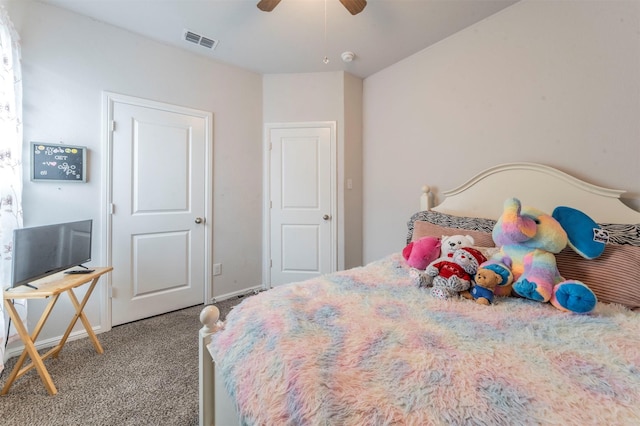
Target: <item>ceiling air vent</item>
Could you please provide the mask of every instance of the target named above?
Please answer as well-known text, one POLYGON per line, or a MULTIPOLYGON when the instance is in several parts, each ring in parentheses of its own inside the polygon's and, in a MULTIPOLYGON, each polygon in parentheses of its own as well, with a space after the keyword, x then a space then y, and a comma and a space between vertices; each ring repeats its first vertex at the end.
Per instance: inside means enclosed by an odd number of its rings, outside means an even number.
POLYGON ((218 41, 201 35, 185 29, 184 34, 184 40, 204 47, 210 49, 215 49, 218 43, 218 41))
POLYGON ((202 37, 200 41, 200 45, 210 49, 214 48, 217 43, 217 41, 204 37, 202 37))

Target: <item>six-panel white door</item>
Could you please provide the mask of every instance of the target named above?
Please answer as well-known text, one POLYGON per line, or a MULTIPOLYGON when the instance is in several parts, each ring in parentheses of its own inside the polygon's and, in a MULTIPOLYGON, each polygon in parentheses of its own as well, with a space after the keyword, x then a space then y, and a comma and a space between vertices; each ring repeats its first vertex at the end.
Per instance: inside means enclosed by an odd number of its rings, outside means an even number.
POLYGON ((111 216, 112 290, 112 326, 203 303, 206 278, 206 197, 208 121, 205 117, 192 115, 179 109, 153 107, 115 102, 113 109, 115 128, 112 139, 112 197, 113 211, 111 216))
POLYGON ((269 128, 270 152, 270 243, 271 265, 270 283, 272 286, 306 279, 330 272, 334 269, 335 245, 332 229, 332 198, 334 193, 332 173, 332 136, 330 127, 304 127, 300 128, 269 128))

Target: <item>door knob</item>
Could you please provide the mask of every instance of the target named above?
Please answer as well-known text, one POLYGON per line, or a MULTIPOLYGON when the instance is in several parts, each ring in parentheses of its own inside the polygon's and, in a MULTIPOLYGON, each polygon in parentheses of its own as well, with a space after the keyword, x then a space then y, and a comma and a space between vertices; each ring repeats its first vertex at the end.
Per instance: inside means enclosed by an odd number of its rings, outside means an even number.
POLYGON ((198 224, 200 224, 204 222, 204 219, 200 217, 196 217, 195 219, 195 223, 198 224))
POLYGON ((327 214, 326 214, 322 216, 323 220, 327 221, 328 220, 332 217, 331 216, 327 214))

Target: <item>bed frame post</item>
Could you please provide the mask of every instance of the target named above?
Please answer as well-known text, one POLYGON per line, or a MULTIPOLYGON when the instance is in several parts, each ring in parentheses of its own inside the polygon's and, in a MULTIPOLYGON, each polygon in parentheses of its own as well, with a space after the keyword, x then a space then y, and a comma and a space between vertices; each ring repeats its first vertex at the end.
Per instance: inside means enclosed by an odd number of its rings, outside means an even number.
POLYGON ((220 314, 219 309, 215 306, 209 305, 204 307, 200 314, 200 320, 203 325, 199 332, 199 426, 211 426, 215 424, 215 383, 214 379, 215 371, 215 366, 207 347, 211 341, 211 337, 216 331, 220 329, 222 324, 219 320, 220 314))
POLYGON ((420 210, 423 211, 431 210, 432 207, 434 207, 434 198, 429 186, 425 184, 422 188, 422 194, 420 198, 420 210))

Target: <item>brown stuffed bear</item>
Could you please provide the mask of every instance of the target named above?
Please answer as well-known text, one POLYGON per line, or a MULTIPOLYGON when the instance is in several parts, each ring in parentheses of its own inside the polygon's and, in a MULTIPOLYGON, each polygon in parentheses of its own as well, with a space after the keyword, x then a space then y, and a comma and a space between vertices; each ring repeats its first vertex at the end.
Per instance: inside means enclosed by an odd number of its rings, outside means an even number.
POLYGON ((492 303, 494 298, 494 291, 497 286, 502 283, 503 277, 498 273, 492 269, 488 268, 480 268, 477 272, 474 278, 475 284, 470 291, 466 291, 461 293, 462 296, 468 299, 475 299, 478 304, 488 305, 492 303))

